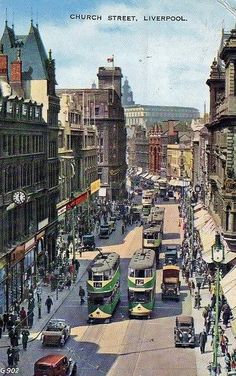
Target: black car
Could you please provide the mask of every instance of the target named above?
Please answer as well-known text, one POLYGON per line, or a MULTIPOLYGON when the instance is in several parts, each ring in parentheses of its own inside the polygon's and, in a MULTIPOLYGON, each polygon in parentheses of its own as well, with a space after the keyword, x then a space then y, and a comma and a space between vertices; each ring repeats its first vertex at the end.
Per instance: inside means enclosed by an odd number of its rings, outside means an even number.
POLYGON ((181 315, 176 317, 176 325, 174 329, 174 335, 175 347, 181 346, 184 347, 195 347, 195 337, 194 320, 192 316, 181 315))

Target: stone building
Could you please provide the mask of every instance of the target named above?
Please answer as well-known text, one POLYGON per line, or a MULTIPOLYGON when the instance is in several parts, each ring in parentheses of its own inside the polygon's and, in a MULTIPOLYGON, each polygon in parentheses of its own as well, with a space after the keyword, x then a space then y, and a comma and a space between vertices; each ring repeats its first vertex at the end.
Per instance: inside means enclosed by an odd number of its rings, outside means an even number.
POLYGON ((173 144, 175 145, 168 144, 167 149, 167 176, 171 178, 187 178, 191 180, 192 178, 192 162, 193 164, 192 150, 191 146, 189 146, 178 144, 173 144), (184 168, 182 170, 181 166, 183 160, 183 164, 184 168))
POLYGON ((236 156, 235 152, 236 148, 236 83, 236 29, 232 29, 230 33, 223 33, 218 58, 214 60, 211 67, 210 76, 207 81, 210 91, 210 120, 206 125, 210 134, 209 138, 208 153, 208 177, 210 186, 209 195, 209 204, 211 212, 216 222, 221 228, 223 237, 231 247, 235 247, 236 241, 236 156))
POLYGON ((129 84, 127 77, 126 76, 124 83, 122 87, 122 104, 123 106, 134 105, 135 103, 133 99, 133 93, 129 84))
POLYGON ((38 29, 31 24, 29 34, 24 36, 17 36, 12 28, 8 28, 7 21, 1 41, 0 64, 0 178, 1 182, 0 203, 0 311, 6 309, 16 301, 21 301, 26 295, 29 288, 34 286, 41 270, 47 268, 56 257, 57 218, 56 205, 58 197, 58 152, 57 143, 59 100, 55 93, 55 63, 50 54, 46 54, 38 29))
POLYGON ((107 198, 115 200, 125 196, 126 190, 126 132, 124 118, 124 111, 121 102, 121 81, 122 75, 120 67, 100 67, 98 73, 98 88, 86 89, 63 89, 63 92, 76 96, 79 105, 82 111, 82 116, 86 125, 96 127, 98 138, 98 145, 97 149, 98 157, 98 177, 101 181, 101 185, 106 188, 107 194, 107 198))
POLYGON ((137 167, 135 168, 141 167, 143 172, 147 172, 148 171, 149 159, 149 148, 147 132, 145 127, 139 126, 134 130, 134 134, 128 139, 128 146, 127 144, 128 151, 128 165, 131 167, 137 167))

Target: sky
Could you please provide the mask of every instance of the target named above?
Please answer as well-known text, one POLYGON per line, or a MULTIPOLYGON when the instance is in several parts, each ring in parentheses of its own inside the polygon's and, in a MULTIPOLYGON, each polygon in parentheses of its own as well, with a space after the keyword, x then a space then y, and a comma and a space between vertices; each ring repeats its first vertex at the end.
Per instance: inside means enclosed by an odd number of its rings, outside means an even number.
POLYGON ((209 89, 205 82, 209 76, 210 67, 219 47, 223 28, 227 31, 231 30, 235 25, 236 17, 236 0, 127 0, 121 1, 99 0, 0 0, 0 33, 2 34, 6 17, 8 21, 9 26, 14 23, 15 34, 27 34, 30 26, 30 19, 39 24, 39 30, 47 52, 51 48, 53 57, 56 61, 56 73, 58 88, 89 88, 93 82, 97 82, 98 67, 111 65, 106 59, 114 54, 114 64, 122 68, 123 78, 127 77, 133 92, 135 102, 139 104, 188 106, 198 108, 202 114, 205 101, 209 108, 209 89), (183 21, 144 21, 150 16, 182 16, 183 21), (87 20, 71 19, 71 14, 102 16, 102 20, 87 20), (108 16, 135 16, 133 21, 108 20, 108 16))

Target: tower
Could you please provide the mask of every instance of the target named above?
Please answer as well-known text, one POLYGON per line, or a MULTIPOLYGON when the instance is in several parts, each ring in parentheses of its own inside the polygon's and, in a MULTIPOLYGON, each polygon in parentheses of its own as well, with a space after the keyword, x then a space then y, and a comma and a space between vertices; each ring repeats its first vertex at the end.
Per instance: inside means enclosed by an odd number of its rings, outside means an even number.
POLYGON ((98 79, 98 88, 101 89, 114 89, 120 99, 121 99, 121 80, 123 76, 121 72, 121 71, 120 67, 99 67, 99 70, 97 75, 98 79))
POLYGON ((126 76, 124 83, 124 85, 122 87, 122 105, 124 106, 133 105, 136 103, 133 100, 133 93, 130 86, 129 85, 127 77, 126 76))

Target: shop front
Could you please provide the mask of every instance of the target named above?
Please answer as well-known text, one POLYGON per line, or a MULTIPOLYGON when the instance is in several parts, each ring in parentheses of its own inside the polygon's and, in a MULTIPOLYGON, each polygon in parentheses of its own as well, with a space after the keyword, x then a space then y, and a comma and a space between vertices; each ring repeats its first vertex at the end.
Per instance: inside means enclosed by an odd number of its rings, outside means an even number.
POLYGON ((24 249, 25 249, 24 245, 21 245, 15 248, 11 253, 10 258, 10 262, 8 274, 8 293, 7 300, 8 298, 7 306, 9 307, 13 306, 15 302, 18 302, 22 300, 23 296, 23 283, 24 261, 24 249))
POLYGON ((4 257, 0 259, 0 315, 2 315, 7 309, 7 303, 6 299, 7 291, 7 264, 6 257, 5 259, 4 257))

